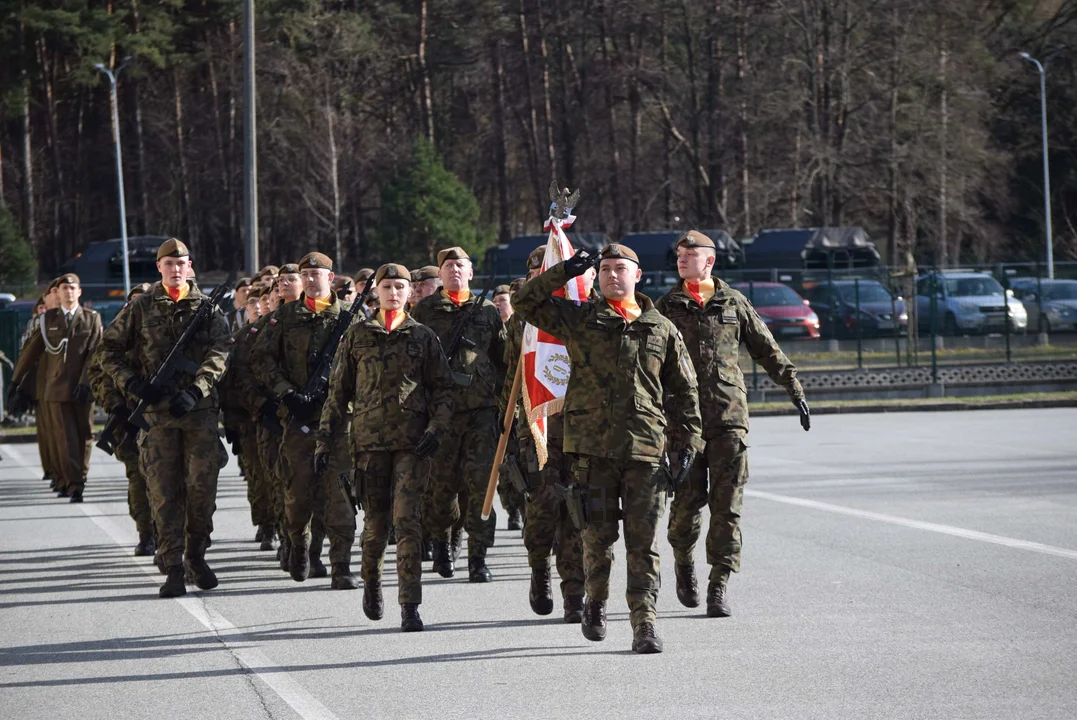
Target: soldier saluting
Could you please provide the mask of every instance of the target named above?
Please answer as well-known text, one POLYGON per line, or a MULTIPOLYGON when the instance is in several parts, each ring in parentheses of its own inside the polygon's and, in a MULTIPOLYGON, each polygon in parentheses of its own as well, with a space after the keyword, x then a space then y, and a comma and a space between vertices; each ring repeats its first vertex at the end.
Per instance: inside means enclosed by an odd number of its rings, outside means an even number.
POLYGON ((357 323, 348 330, 333 368, 329 397, 322 411, 316 458, 318 472, 329 466, 335 438, 347 431, 349 402, 351 406, 350 444, 355 463, 355 492, 365 511, 362 544, 363 609, 368 618, 378 620, 383 616, 382 569, 390 524, 395 527, 398 592, 403 632, 424 630, 417 606, 422 602, 421 573, 421 502, 429 471, 429 458, 438 450, 439 438, 447 436, 452 419, 454 379, 436 334, 404 312, 411 285, 409 271, 399 264, 381 265, 374 277, 380 308, 375 316, 357 323))
POLYGON ((100 347, 102 369, 111 377, 116 386, 148 403, 144 417, 149 426, 139 441, 140 464, 146 476, 148 492, 158 530, 158 554, 168 576, 159 593, 162 598, 185 595, 185 570, 199 589, 212 589, 219 583, 204 559, 212 523, 220 465, 220 442, 217 435, 218 413, 217 383, 225 371, 232 341, 227 322, 219 308, 214 308, 188 345, 185 355, 194 374, 181 369, 170 387, 159 387, 149 380, 203 303, 211 302, 188 278, 192 266, 187 247, 180 240, 169 239, 157 251, 157 268, 162 277, 149 291, 132 299, 106 330, 100 347))
POLYGON ((702 526, 701 509, 709 504, 710 524, 706 539, 706 558, 711 567, 707 596, 707 614, 711 617, 725 617, 731 613, 725 595, 730 573, 739 571, 741 548, 740 514, 748 471, 745 438, 748 428, 748 406, 744 379, 739 364, 739 349, 742 342, 753 359, 762 366, 775 383, 785 387, 798 410, 804 430, 810 429, 810 414, 794 367, 746 298, 712 274, 716 253, 712 239, 694 230, 683 235, 676 244, 680 283, 656 302, 655 307, 680 330, 698 375, 705 449, 671 504, 668 537, 674 552, 678 600, 687 607, 697 607, 700 602, 692 555, 702 526))
POLYGON ((664 508, 668 482, 662 462, 666 450, 679 453, 676 476, 685 476, 695 452, 702 447, 696 380, 689 356, 675 327, 657 312, 647 297, 634 291, 641 276, 637 254, 624 245, 611 244, 601 249, 598 279, 605 300, 581 305, 551 295, 561 286, 594 266, 595 258, 582 251, 528 282, 513 298, 517 313, 527 322, 564 340, 572 367, 564 403, 564 451, 573 464, 574 476, 586 496, 586 523, 582 530, 586 579, 582 632, 588 640, 602 641, 606 635, 606 608, 613 551, 623 516, 627 561, 627 599, 634 638, 631 649, 639 654, 661 652, 663 645, 654 628, 660 578, 657 527, 664 508))

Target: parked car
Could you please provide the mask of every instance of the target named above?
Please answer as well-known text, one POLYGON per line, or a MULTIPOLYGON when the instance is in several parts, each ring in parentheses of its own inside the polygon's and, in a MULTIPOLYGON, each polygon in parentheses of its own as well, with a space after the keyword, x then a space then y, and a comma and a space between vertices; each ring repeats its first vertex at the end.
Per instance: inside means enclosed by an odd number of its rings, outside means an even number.
MULTIPOLYGON (((852 280, 824 281, 804 291, 804 295, 820 320, 822 333, 828 337, 855 337, 857 333, 857 282, 852 280)), ((895 298, 883 284, 876 280, 860 279, 859 284, 859 300, 861 331, 865 337, 876 336, 891 336, 896 328, 901 335, 907 333, 908 319, 904 299, 900 297, 895 298)))
POLYGON ((1004 290, 1001 284, 990 274, 977 272, 940 272, 920 277, 917 282, 917 304, 920 332, 929 332, 931 328, 931 291, 936 292, 936 330, 942 334, 949 335, 972 333, 1000 332, 1004 330, 1007 303, 1010 311, 1011 330, 1022 332, 1028 327, 1028 316, 1022 303, 1013 296, 1013 291, 1004 290))
POLYGON ((1028 315, 1028 326, 1042 332, 1077 331, 1077 280, 1045 279, 1031 279, 1023 278, 1012 281, 1011 286, 1015 297, 1021 301, 1028 315))
POLYGON ((797 292, 784 284, 771 282, 756 282, 754 283, 737 283, 730 286, 749 298, 757 312, 764 321, 773 335, 784 337, 801 337, 816 338, 820 337, 820 329, 819 318, 809 305, 797 292))

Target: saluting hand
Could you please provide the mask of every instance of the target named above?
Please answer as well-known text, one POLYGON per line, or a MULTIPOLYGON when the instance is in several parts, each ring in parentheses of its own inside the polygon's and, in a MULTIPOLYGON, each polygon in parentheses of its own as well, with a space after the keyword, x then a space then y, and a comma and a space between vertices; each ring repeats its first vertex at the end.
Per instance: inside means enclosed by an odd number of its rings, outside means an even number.
POLYGON ((569 279, 577 277, 598 264, 602 258, 599 254, 592 255, 585 250, 580 250, 574 255, 563 262, 564 268, 566 275, 569 279))

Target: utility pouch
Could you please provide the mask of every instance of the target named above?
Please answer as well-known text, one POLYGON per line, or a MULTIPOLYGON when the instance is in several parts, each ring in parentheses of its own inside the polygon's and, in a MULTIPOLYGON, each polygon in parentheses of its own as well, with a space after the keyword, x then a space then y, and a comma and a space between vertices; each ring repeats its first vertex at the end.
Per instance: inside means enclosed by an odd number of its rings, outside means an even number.
POLYGON ((585 490, 580 485, 573 483, 567 487, 565 494, 565 500, 569 517, 573 525, 579 530, 584 530, 588 520, 584 500, 585 490))

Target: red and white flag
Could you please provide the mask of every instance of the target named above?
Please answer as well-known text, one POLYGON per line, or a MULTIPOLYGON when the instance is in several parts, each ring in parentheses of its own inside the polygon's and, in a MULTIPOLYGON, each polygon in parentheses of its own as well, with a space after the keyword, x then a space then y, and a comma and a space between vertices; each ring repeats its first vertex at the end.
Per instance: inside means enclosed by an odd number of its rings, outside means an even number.
MULTIPOLYGON (((543 468, 548 458, 547 443, 547 418, 562 411, 571 369, 569 357, 564 343, 555 337, 527 323, 524 328, 522 352, 523 365, 522 391, 526 417, 536 444, 539 468, 543 468)), ((542 267, 542 272, 576 254, 563 229, 570 227, 575 217, 570 215, 563 219, 549 218, 544 226, 549 235, 542 267)), ((561 297, 580 303, 588 301, 583 276, 573 279, 552 294, 557 297, 561 297)))

